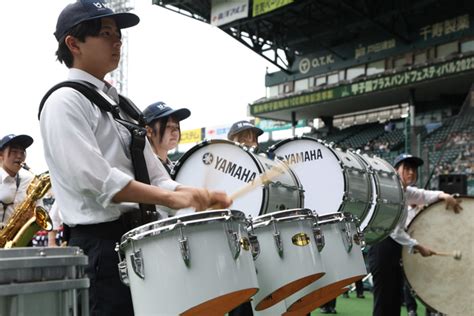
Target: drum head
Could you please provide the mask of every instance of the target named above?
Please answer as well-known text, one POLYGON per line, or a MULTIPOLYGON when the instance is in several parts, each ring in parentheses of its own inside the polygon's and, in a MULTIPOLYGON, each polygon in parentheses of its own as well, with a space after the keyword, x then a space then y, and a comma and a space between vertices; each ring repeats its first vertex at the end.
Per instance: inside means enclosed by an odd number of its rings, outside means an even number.
POLYGON ((285 140, 274 145, 270 150, 287 163, 299 179, 305 191, 304 206, 314 210, 319 214, 324 214, 338 211, 343 200, 345 184, 342 169, 337 156, 333 150, 316 139, 310 138, 296 138, 285 140))
POLYGON ((305 197, 304 206, 314 210, 320 215, 336 212, 349 212, 361 219, 364 218, 370 206, 371 184, 364 164, 355 153, 334 149, 319 140, 308 137, 298 137, 280 142, 271 147, 269 151, 273 152, 289 165, 292 170, 298 177, 305 191, 305 197))
POLYGON ((230 196, 236 193, 237 197, 233 199, 232 208, 240 210, 248 216, 256 217, 263 214, 286 209, 302 207, 302 196, 300 184, 292 171, 279 160, 271 160, 266 157, 253 154, 244 147, 225 140, 213 140, 200 143, 191 149, 177 161, 172 173, 176 181, 185 185, 216 190, 224 191, 230 196), (261 175, 267 172, 279 170, 265 185, 251 186, 255 179, 257 184, 261 175), (239 194, 245 187, 253 187, 244 194, 239 194))
MULTIPOLYGON (((213 140, 204 142, 195 146, 178 160, 173 171, 175 180, 184 185, 223 191, 231 195, 254 179, 263 172, 263 168, 256 159, 254 159, 253 155, 234 143, 223 140, 213 140)), ((261 213, 262 206, 264 198, 264 191, 260 188, 247 193, 244 198, 238 199, 234 201, 232 208, 241 210, 248 215, 257 216, 261 213)))
POLYGON ((418 240, 420 244, 425 245, 434 251, 451 253, 455 251, 461 251, 461 260, 457 260, 452 256, 439 256, 423 257, 418 254, 409 254, 405 246, 402 253, 404 271, 409 284, 420 300, 427 305, 444 314, 453 315, 474 315, 474 307, 473 303, 474 293, 474 257, 473 253, 474 227, 474 197, 463 197, 461 205, 463 209, 459 214, 455 214, 450 210, 446 210, 444 200, 431 205, 417 214, 409 226, 408 233, 414 238, 418 240))

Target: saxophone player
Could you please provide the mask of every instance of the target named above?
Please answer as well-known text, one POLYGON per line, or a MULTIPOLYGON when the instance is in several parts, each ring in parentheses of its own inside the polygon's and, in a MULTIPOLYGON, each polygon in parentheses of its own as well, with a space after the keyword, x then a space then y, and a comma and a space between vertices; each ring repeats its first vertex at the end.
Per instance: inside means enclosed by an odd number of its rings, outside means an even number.
POLYGON ((1 166, 0 171, 0 229, 7 223, 17 204, 21 203, 25 199, 27 192, 26 192, 29 184, 33 178, 32 174, 28 172, 20 172, 25 161, 26 157, 26 150, 33 142, 33 138, 27 135, 20 135, 8 134, 1 139, 0 144, 0 162, 1 166))

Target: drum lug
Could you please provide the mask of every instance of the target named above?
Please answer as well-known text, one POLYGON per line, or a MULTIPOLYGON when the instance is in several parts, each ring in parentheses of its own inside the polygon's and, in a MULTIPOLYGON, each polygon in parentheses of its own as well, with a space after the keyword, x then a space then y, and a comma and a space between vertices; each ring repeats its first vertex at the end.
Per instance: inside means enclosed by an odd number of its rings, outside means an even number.
POLYGON ((260 247, 257 236, 254 233, 253 223, 251 214, 249 215, 247 220, 249 224, 248 232, 249 242, 250 240, 251 250, 252 256, 254 261, 257 259, 260 253, 260 247))
POLYGON ((352 240, 350 223, 343 221, 341 222, 340 223, 340 229, 342 233, 342 240, 347 252, 350 252, 352 248, 353 245, 352 240))
POLYGON ((126 261, 122 259, 121 253, 120 250, 119 243, 116 243, 115 250, 117 253, 119 259, 118 268, 119 272, 119 276, 121 281, 124 285, 129 286, 130 284, 129 280, 128 271, 126 263, 126 261))
POLYGON ((190 262, 190 250, 188 241, 187 236, 184 235, 183 225, 180 221, 176 224, 180 226, 178 226, 180 236, 178 240, 179 244, 180 251, 184 262, 186 266, 189 266, 190 262))
POLYGON ((353 238, 354 242, 362 248, 364 248, 366 246, 365 237, 363 233, 358 228, 357 231, 354 235, 353 238))
POLYGON ((240 239, 237 232, 235 232, 232 228, 230 223, 226 221, 225 226, 225 230, 228 242, 229 247, 233 258, 236 259, 239 257, 240 253, 240 239))
POLYGON ((350 203, 354 202, 354 198, 353 198, 351 193, 349 192, 344 192, 342 199, 343 201, 341 204, 340 210, 341 209, 343 209, 343 204, 345 204, 347 202, 352 202, 350 203))
POLYGON ((277 249, 277 251, 280 257, 283 257, 283 244, 281 238, 280 232, 278 230, 277 224, 275 219, 273 218, 272 217, 272 222, 274 230, 273 234, 274 242, 275 240, 275 245, 277 249))
POLYGON ((145 278, 144 271, 144 260, 143 258, 141 249, 140 249, 136 251, 133 249, 133 251, 131 255, 130 256, 132 267, 136 275, 143 279, 145 278))
POLYGON ((257 236, 249 234, 249 239, 251 247, 251 253, 254 261, 255 260, 258 258, 258 257, 260 253, 260 247, 259 242, 257 236))
POLYGON ((313 233, 315 241, 316 247, 317 245, 318 252, 321 252, 323 249, 325 245, 325 238, 323 233, 321 229, 318 225, 319 224, 314 224, 313 227, 313 233))

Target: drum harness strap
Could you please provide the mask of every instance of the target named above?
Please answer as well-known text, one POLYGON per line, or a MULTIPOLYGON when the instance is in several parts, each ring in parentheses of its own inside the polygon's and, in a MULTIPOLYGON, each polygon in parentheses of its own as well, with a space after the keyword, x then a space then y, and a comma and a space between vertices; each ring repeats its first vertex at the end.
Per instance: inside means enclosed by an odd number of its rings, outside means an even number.
MULTIPOLYGON (((102 111, 110 112, 115 120, 126 128, 127 128, 131 135, 131 140, 130 149, 135 177, 136 180, 146 184, 150 184, 149 176, 143 152, 146 142, 146 133, 145 124, 142 112, 136 106, 133 102, 124 96, 119 95, 119 104, 117 105, 115 101, 108 96, 107 94, 88 82, 75 80, 61 82, 54 86, 45 94, 40 103, 38 115, 38 119, 40 119, 41 112, 48 97, 56 90, 63 87, 69 87, 78 91, 86 97, 102 111), (126 114, 133 119, 138 122, 138 124, 125 120, 120 117, 120 111, 126 114)), ((156 210, 155 205, 139 203, 140 212, 128 212, 122 215, 124 223, 129 229, 134 228, 159 219, 159 214, 156 210)))

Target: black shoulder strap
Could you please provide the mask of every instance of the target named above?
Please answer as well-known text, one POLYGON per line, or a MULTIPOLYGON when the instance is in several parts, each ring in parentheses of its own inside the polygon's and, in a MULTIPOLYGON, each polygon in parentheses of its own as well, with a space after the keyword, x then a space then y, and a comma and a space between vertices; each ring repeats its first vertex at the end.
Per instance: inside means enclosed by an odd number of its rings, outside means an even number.
POLYGON ((137 106, 128 98, 120 94, 119 95, 119 101, 120 99, 119 105, 121 110, 123 111, 132 118, 138 122, 140 126, 145 126, 146 124, 145 123, 144 116, 141 110, 139 110, 137 106))
POLYGON ((105 93, 93 85, 88 82, 84 81, 74 80, 70 80, 61 82, 52 87, 43 97, 40 103, 38 115, 38 119, 40 119, 41 112, 44 106, 44 104, 51 94, 58 89, 64 87, 69 87, 74 89, 78 91, 96 105, 102 110, 107 112, 111 112, 114 117, 118 117, 118 114, 120 110, 116 102, 105 93))
MULTIPOLYGON (((71 81, 62 82, 52 87, 41 100, 38 116, 40 120, 41 112, 48 97, 56 90, 63 87, 69 87, 77 90, 103 111, 111 112, 116 121, 128 129, 131 134, 131 143, 130 148, 133 166, 136 180, 146 184, 150 184, 149 176, 143 152, 146 142, 146 131, 144 127, 144 121, 142 112, 126 97, 119 95, 120 102, 119 105, 105 93, 90 83, 83 81, 71 81), (132 118, 138 121, 140 125, 122 119, 119 115, 121 109, 132 118)), ((131 222, 132 227, 136 227, 158 219, 159 214, 156 211, 155 205, 145 204, 140 204, 140 214, 134 214, 128 217, 131 222)))

